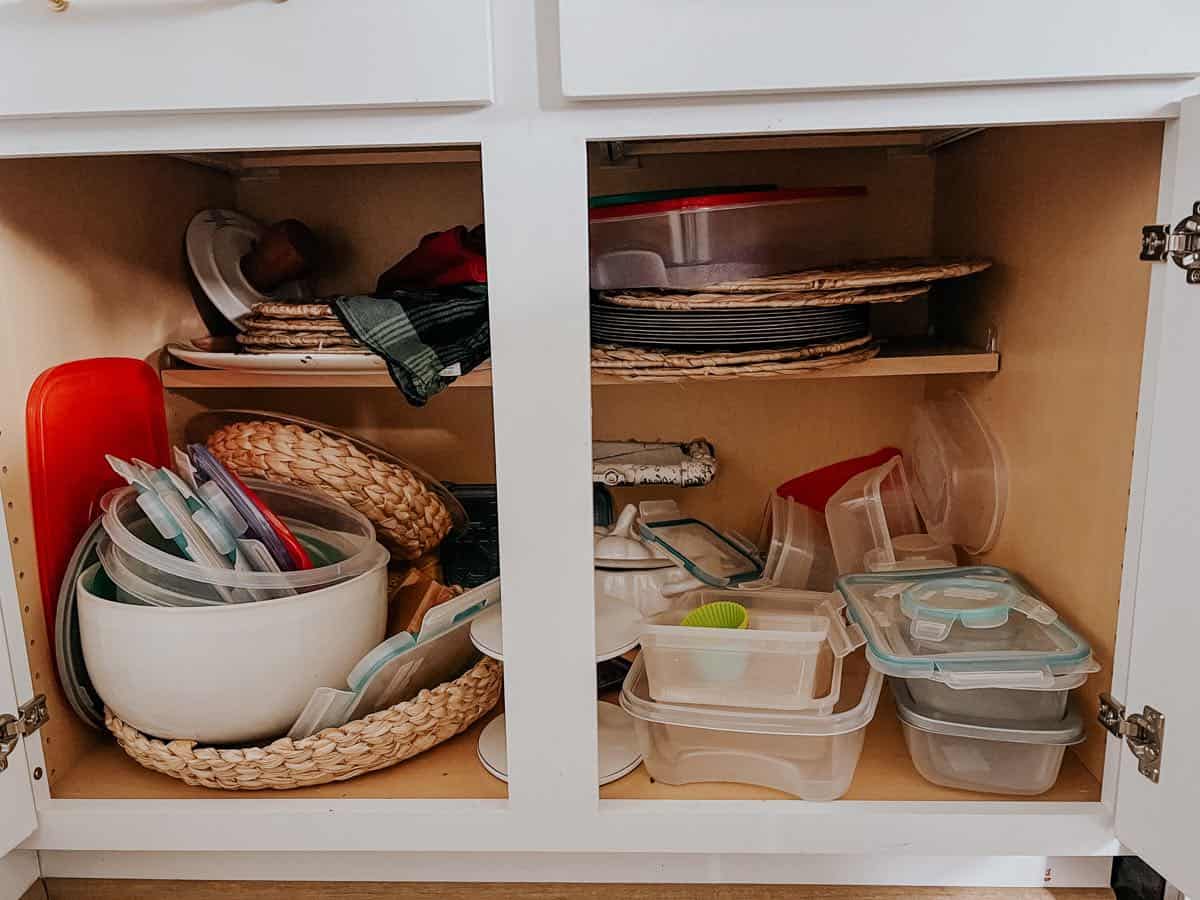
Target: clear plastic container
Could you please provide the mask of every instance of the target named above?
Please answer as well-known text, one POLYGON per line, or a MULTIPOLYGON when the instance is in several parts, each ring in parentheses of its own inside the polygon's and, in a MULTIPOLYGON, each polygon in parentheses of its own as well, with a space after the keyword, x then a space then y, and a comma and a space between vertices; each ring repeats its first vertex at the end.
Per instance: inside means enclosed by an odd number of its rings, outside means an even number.
POLYGON ((764 571, 764 576, 777 586, 784 588, 831 592, 837 573, 828 531, 823 514, 793 500, 772 494, 771 501, 773 530, 769 552, 775 556, 774 565, 764 571))
POLYGON ((1063 676, 1077 676, 1099 671, 1088 642, 1071 629, 1014 574, 1002 568, 984 566, 919 572, 844 576, 836 584, 847 602, 850 619, 861 626, 867 639, 867 655, 872 667, 890 676, 905 679, 925 679, 956 689, 1004 688, 1034 694, 1030 702, 1038 709, 1045 700, 1039 692, 1064 690, 1063 676))
POLYGON ((955 565, 956 557, 953 547, 930 539, 924 534, 910 490, 901 457, 896 456, 880 466, 854 476, 831 497, 826 506, 826 522, 839 574, 882 571, 938 568, 955 565))
POLYGON ((626 677, 619 703, 634 719, 637 739, 649 776, 657 781, 677 785, 698 782, 736 782, 772 788, 806 800, 825 801, 837 799, 848 791, 861 753, 866 727, 874 716, 884 679, 878 672, 856 673, 855 684, 845 686, 838 710, 829 715, 664 703, 650 699, 643 660, 640 655, 626 677))
POLYGON ((339 559, 335 562, 306 570, 270 572, 212 568, 192 562, 164 549, 163 544, 149 541, 145 513, 138 504, 135 488, 124 488, 109 494, 102 524, 122 567, 144 582, 202 600, 229 601, 230 591, 245 591, 257 600, 321 589, 357 577, 387 561, 389 553, 375 541, 375 529, 361 512, 317 492, 246 478, 246 483, 303 541, 330 551, 317 555, 339 559))
POLYGON ((645 621, 640 638, 650 698, 656 701, 752 707, 763 709, 806 710, 827 714, 833 710, 840 695, 843 658, 866 641, 857 626, 847 627, 841 614, 845 604, 837 594, 783 590, 700 590, 673 599, 671 608, 645 621), (730 600, 747 608, 750 623, 747 629, 684 627, 678 623, 692 610, 702 605, 730 600))
POLYGON ((953 717, 976 716, 1000 722, 1024 722, 1032 720, 1061 718, 1066 712, 1070 690, 1084 684, 1088 678, 1085 672, 1054 677, 1050 687, 1043 689, 984 688, 956 688, 929 679, 917 678, 903 680, 915 702, 922 708, 936 715, 953 717))
POLYGON ((772 274, 864 256, 862 209, 867 190, 861 187, 832 187, 811 189, 715 193, 603 206, 590 211, 591 286, 595 289, 619 289, 643 287, 694 288, 719 282, 772 274))
POLYGON ((1057 718, 1030 720, 1020 723, 996 721, 981 717, 948 717, 935 714, 916 704, 903 681, 892 680, 892 689, 910 756, 918 772, 928 781, 948 787, 981 792, 1020 795, 1038 795, 1050 790, 1057 779, 1066 748, 1084 740, 1082 718, 1073 710, 1057 718))
POLYGON ((941 399, 923 403, 917 409, 911 436, 911 447, 906 458, 911 478, 913 497, 930 535, 940 542, 961 545, 971 554, 983 553, 994 545, 1002 524, 1007 503, 1008 479, 1005 457, 999 441, 961 393, 954 392, 941 399))

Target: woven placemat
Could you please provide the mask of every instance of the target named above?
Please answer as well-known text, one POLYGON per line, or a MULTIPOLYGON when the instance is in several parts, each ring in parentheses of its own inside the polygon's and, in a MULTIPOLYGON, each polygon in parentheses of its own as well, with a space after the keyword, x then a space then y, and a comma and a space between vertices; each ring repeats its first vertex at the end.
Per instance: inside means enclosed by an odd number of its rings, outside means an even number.
POLYGON ((829 368, 868 360, 877 355, 880 349, 878 345, 871 345, 846 352, 828 355, 816 358, 723 365, 685 366, 681 367, 609 368, 598 370, 604 375, 628 381, 667 382, 695 379, 725 379, 775 376, 829 368))
POLYGON ((416 697, 339 727, 328 728, 301 740, 282 738, 262 747, 216 748, 185 740, 164 741, 143 734, 106 708, 104 722, 125 752, 144 767, 176 778, 190 785, 227 790, 283 790, 341 781, 402 762, 462 733, 498 703, 502 686, 502 666, 486 656, 456 679, 418 693, 416 697))
POLYGON ((253 334, 274 334, 296 332, 329 333, 349 336, 343 324, 335 318, 316 318, 284 319, 253 316, 240 321, 242 326, 246 332, 253 334))
POLYGON ((923 283, 959 277, 983 271, 991 266, 991 261, 979 258, 894 258, 864 261, 843 265, 811 268, 795 272, 706 285, 703 290, 708 293, 759 294, 788 291, 815 291, 866 288, 890 285, 923 283))
POLYGON ((299 303, 263 302, 254 305, 251 310, 252 314, 259 317, 275 319, 306 319, 319 318, 323 319, 336 318, 328 304, 318 303, 299 303))
POLYGON ((242 332, 237 335, 238 344, 247 347, 286 348, 308 350, 330 347, 345 347, 356 348, 361 352, 365 352, 365 347, 347 334, 341 335, 322 332, 242 332))
POLYGON ((604 291, 597 294, 597 298, 606 304, 623 307, 668 310, 689 310, 735 308, 778 308, 823 307, 865 304, 902 302, 927 294, 929 289, 925 284, 920 286, 862 288, 821 291, 785 291, 757 294, 741 294, 655 290, 604 291))
POLYGON ((594 369, 609 370, 664 368, 689 368, 722 367, 809 360, 854 350, 872 342, 873 338, 869 335, 849 340, 790 348, 767 348, 745 351, 688 351, 640 348, 627 346, 601 345, 592 348, 591 364, 594 369))

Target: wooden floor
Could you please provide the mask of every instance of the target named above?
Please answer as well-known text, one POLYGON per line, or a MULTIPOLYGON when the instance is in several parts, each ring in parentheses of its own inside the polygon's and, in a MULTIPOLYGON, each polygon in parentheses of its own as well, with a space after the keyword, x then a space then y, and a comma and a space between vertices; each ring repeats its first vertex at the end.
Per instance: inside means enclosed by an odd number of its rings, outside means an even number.
POLYGON ((1110 900, 1115 896, 1110 889, 1065 889, 1019 888, 1000 889, 954 888, 713 885, 517 884, 387 883, 322 883, 156 881, 79 879, 50 879, 33 887, 23 900, 156 900, 166 897, 176 900, 320 900, 383 900, 389 898, 440 900, 463 897, 472 900, 665 900, 908 900, 1110 900))

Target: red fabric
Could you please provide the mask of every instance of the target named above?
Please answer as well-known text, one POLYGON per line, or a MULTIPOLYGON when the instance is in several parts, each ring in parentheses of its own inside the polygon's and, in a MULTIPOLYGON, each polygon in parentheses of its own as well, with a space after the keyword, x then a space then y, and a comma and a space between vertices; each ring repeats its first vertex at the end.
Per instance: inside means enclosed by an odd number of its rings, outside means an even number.
POLYGON ((469 230, 464 226, 457 226, 445 231, 432 233, 423 237, 418 247, 380 277, 377 284, 377 293, 386 294, 396 290, 441 287, 463 284, 482 284, 487 282, 483 225, 469 230))
POLYGON ((849 480, 860 473, 876 467, 901 454, 899 448, 885 447, 868 455, 841 461, 792 479, 779 486, 775 491, 779 496, 789 498, 813 509, 823 513, 830 498, 849 480))

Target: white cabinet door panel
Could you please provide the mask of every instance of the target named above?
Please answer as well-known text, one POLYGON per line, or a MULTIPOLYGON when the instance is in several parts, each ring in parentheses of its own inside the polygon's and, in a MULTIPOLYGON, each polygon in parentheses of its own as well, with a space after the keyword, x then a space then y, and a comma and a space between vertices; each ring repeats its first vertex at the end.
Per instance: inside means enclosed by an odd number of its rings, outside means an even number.
MULTIPOLYGON (((1182 270, 1167 263, 1154 276, 1145 378, 1154 386, 1143 415, 1151 415, 1148 464, 1127 686, 1120 698, 1129 713, 1140 713, 1147 704, 1166 715, 1166 724, 1160 778, 1156 785, 1139 773, 1135 756, 1110 737, 1110 753, 1121 753, 1116 800, 1116 837, 1189 895, 1200 897, 1200 826, 1196 825, 1200 799, 1200 703, 1197 699, 1195 670, 1200 622, 1200 605, 1196 596, 1196 548, 1200 541, 1200 480, 1196 473, 1196 448, 1200 443, 1200 419, 1197 392, 1200 381, 1200 286, 1187 284, 1182 270)), ((1184 101, 1180 119, 1167 127, 1160 221, 1174 223, 1190 213, 1200 197, 1200 97, 1184 101)))
POLYGON ((0 0, 0 116, 97 114, 171 111, 486 104, 492 99, 490 13, 488 0, 193 0, 73 0, 65 12, 53 12, 46 0, 0 0))
POLYGON ((572 99, 700 95, 1173 76, 1200 72, 1200 57, 1195 48, 1200 31, 1200 6, 1190 0, 1054 0, 1008 0, 1002 3, 908 0, 904 3, 875 0, 749 0, 737 3, 726 0, 559 0, 564 94, 572 99))
MULTIPOLYGON (((4 516, 0 513, 0 715, 15 713, 19 703, 13 665, 28 666, 23 654, 24 640, 11 558, 8 530, 4 516), (19 658, 13 659, 14 653, 20 653, 19 658)), ((25 739, 17 739, 7 759, 7 768, 0 773, 0 858, 6 854, 32 833, 37 823, 25 739)))

